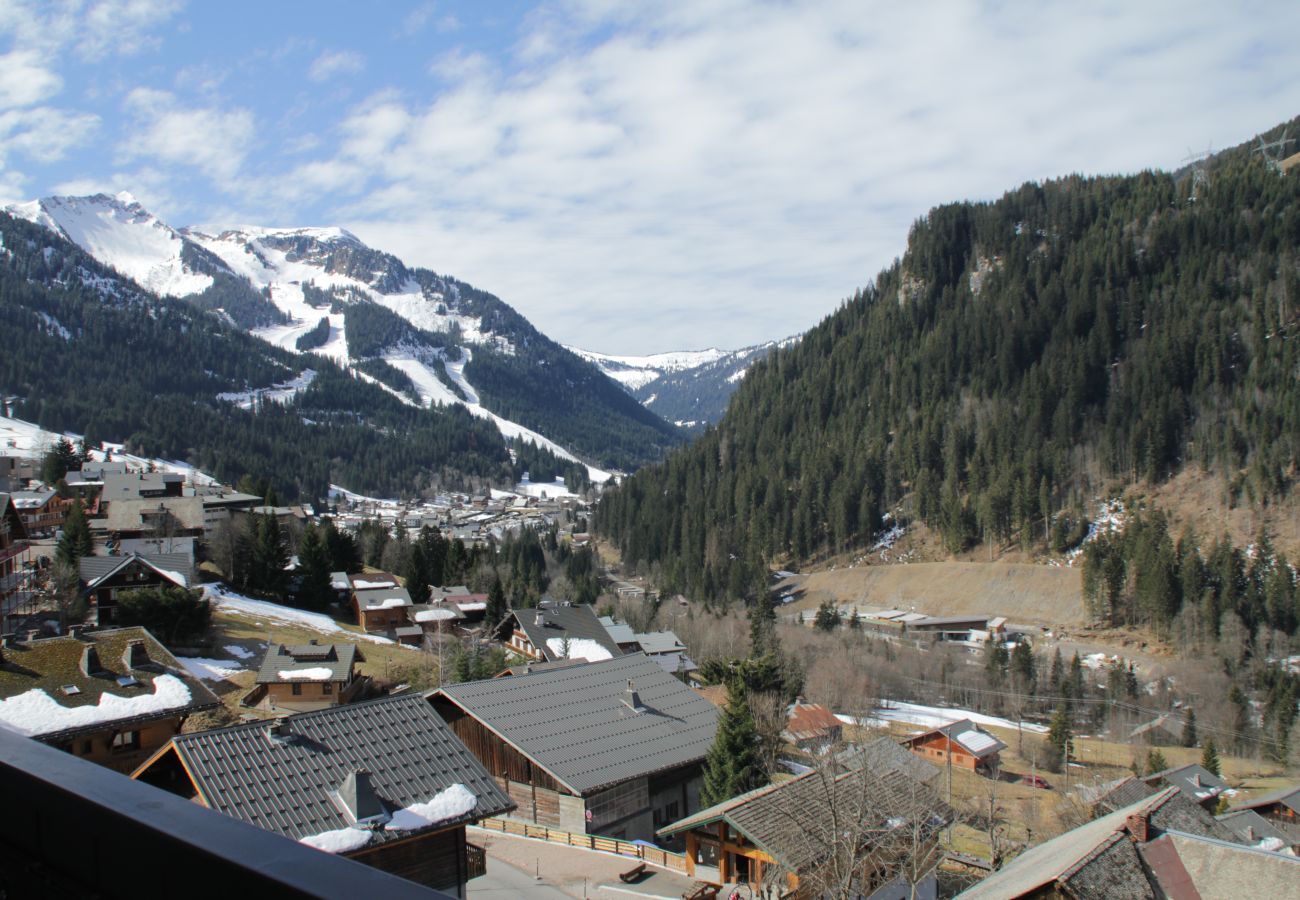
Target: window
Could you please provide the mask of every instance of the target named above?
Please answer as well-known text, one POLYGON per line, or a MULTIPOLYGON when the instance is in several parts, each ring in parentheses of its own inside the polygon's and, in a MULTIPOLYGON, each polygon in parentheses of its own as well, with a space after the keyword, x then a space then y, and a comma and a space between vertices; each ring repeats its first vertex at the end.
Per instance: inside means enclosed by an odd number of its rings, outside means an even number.
POLYGON ((302 693, 302 683, 296 680, 291 683, 291 693, 295 696, 300 696, 302 693))
POLYGON ((81 755, 86 756, 92 754, 92 741, 88 739, 82 742, 81 749, 81 755))
POLYGON ((140 749, 140 735, 138 731, 126 731, 117 733, 113 739, 111 747, 112 752, 119 753, 134 751, 140 749))
POLYGON ((333 692, 333 686, 332 682, 325 682, 322 686, 322 694, 327 695, 331 695, 333 692))

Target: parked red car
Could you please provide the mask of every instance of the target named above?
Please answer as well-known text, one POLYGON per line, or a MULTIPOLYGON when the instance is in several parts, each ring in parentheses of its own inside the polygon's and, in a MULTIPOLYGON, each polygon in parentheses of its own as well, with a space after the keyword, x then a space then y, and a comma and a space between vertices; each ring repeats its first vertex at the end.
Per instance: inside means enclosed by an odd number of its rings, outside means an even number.
POLYGON ((1023 784, 1042 789, 1052 789, 1052 785, 1047 780, 1040 776, 1034 775, 1023 775, 1020 781, 1023 784))

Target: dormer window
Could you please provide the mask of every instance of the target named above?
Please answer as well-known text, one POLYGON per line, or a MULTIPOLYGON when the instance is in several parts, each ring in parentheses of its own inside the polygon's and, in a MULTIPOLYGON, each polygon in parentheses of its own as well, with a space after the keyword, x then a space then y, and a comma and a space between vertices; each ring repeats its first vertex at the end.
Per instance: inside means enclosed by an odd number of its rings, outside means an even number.
POLYGON ((73 696, 81 693, 80 688, 74 684, 66 684, 61 687, 62 692, 66 695, 73 696))

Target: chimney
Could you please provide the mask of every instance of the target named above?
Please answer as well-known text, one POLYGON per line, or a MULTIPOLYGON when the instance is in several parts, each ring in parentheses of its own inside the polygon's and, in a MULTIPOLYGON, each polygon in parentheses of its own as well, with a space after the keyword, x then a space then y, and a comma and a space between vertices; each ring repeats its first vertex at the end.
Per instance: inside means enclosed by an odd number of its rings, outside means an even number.
POLYGON ((96 675, 104 670, 99 658, 95 644, 91 643, 83 647, 80 663, 80 668, 83 674, 88 677, 96 675))
POLYGON ((1137 842, 1144 843, 1150 839, 1149 830, 1149 817, 1147 813, 1136 813, 1128 816, 1126 820, 1126 828, 1137 842))
POLYGON ((148 665, 151 661, 144 640, 137 639, 129 641, 123 655, 123 665, 128 670, 138 669, 148 665))
POLYGON ((293 737, 293 733, 288 717, 282 717, 274 720, 267 731, 268 737, 274 742, 286 742, 293 737))
POLYGON ((535 627, 544 627, 546 623, 544 612, 539 608, 536 613, 535 618, 535 627))
POLYGON ((623 703, 635 712, 640 712, 645 709, 640 700, 639 694, 634 687, 633 681, 629 679, 627 690, 624 692, 623 703))

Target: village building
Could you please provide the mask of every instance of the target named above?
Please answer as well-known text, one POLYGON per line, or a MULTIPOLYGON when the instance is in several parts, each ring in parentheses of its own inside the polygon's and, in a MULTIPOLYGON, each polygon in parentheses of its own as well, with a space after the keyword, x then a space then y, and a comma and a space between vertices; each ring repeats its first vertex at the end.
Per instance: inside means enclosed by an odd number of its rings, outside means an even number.
POLYGON ((408 625, 407 611, 412 605, 411 597, 405 588, 400 586, 395 576, 387 573, 365 573, 350 576, 351 601, 358 625, 370 633, 385 633, 394 628, 408 625))
POLYGON ((949 765, 987 774, 997 769, 1000 763, 1000 752, 1008 746, 995 736, 981 729, 969 719, 963 719, 907 738, 904 743, 907 748, 933 764, 943 766, 949 765))
POLYGON ((577 605, 545 599, 532 609, 512 610, 495 628, 492 635, 508 649, 528 659, 549 661, 564 658, 584 658, 592 662, 623 655, 618 646, 600 622, 590 605, 577 605))
POLYGON ((40 491, 16 491, 11 495, 15 506, 29 534, 51 534, 62 526, 66 518, 71 502, 63 498, 55 490, 42 490, 40 491))
POLYGON ((1275 898, 1300 896, 1300 859, 1236 842, 1232 833, 1176 788, 1168 787, 1030 849, 959 896, 968 900, 1011 900, 1017 898, 1121 897, 1134 900, 1161 900, 1173 897, 1233 897, 1247 889, 1253 896, 1275 898))
POLYGON ((640 653, 580 665, 548 666, 502 678, 444 686, 430 695, 436 710, 517 804, 516 817, 569 831, 633 840, 653 840, 655 828, 699 808, 702 762, 715 738, 718 710, 640 653))
POLYGON ((1288 834, 1293 844, 1300 844, 1300 785, 1293 785, 1236 805, 1232 811, 1252 810, 1288 834))
POLYGON ((893 900, 935 896, 935 868, 943 856, 937 842, 941 831, 954 816, 932 787, 899 769, 856 766, 812 771, 785 782, 762 787, 703 810, 658 830, 660 838, 685 838, 688 875, 717 886, 749 885, 752 893, 770 889, 782 897, 788 892, 802 896, 858 896, 874 900, 893 900))
POLYGON ((119 556, 86 556, 79 560, 80 577, 83 584, 83 594, 88 604, 86 622, 102 627, 113 624, 120 595, 127 592, 144 589, 173 587, 187 589, 194 583, 191 558, 185 553, 150 556, 134 553, 119 556))
POLYGON ((513 805, 418 693, 294 714, 281 719, 177 736, 136 770, 132 777, 269 831, 463 898, 467 881, 486 870, 483 850, 466 842, 465 825, 510 811, 513 805))
POLYGON ((190 675, 161 643, 143 628, 135 627, 20 641, 11 635, 0 646, 0 725, 118 771, 128 772, 179 732, 189 715, 220 706, 218 698, 199 680, 190 675))
POLYGON ((1228 786, 1226 781, 1198 764, 1191 764, 1164 770, 1143 777, 1143 782, 1154 790, 1169 786, 1177 787, 1183 794, 1209 811, 1213 812, 1218 804, 1219 797, 1228 786))
POLYGON ((359 699, 369 687, 371 681, 357 672, 356 663, 365 661, 358 647, 350 643, 321 643, 313 640, 303 645, 270 644, 257 674, 254 690, 244 702, 273 710, 306 711, 349 703, 359 699))
POLYGON ((1252 809, 1235 810, 1215 817, 1218 822, 1229 830, 1238 842, 1261 849, 1296 855, 1298 840, 1281 826, 1270 821, 1252 809))
POLYGON ((1133 728, 1129 734, 1129 742, 1143 741, 1148 744, 1170 746, 1181 745, 1186 726, 1183 716, 1173 713, 1165 713, 1133 728))
POLYGON ((843 724, 830 709, 819 704, 808 703, 801 695, 787 709, 787 722, 781 736, 787 742, 808 753, 821 754, 840 741, 842 736, 843 724))
POLYGON ((93 534, 102 538, 133 538, 157 536, 203 536, 205 524, 202 499, 193 496, 183 497, 164 496, 155 498, 140 498, 108 500, 101 496, 95 514, 88 522, 93 534))
POLYGON ((7 602, 20 589, 30 546, 27 532, 9 494, 0 493, 0 614, 7 610, 7 602))

